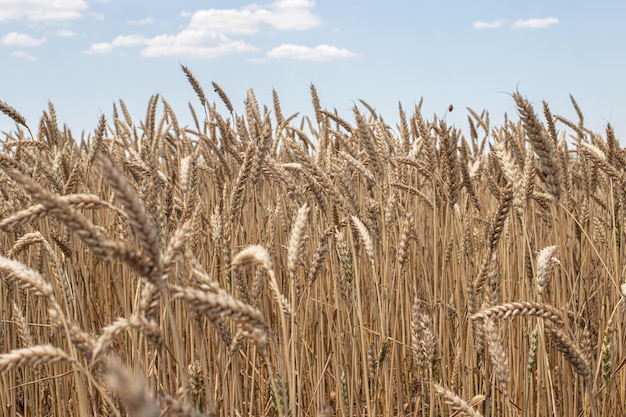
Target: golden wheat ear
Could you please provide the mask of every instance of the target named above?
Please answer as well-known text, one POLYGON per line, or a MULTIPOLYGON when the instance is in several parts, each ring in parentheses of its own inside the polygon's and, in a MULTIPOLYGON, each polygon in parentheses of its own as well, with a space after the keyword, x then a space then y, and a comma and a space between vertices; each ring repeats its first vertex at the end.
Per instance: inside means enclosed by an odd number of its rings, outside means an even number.
POLYGON ((27 129, 32 139, 33 135, 26 121, 25 117, 14 108, 5 102, 0 100, 0 111, 10 118, 18 124, 27 129))
POLYGON ((191 85, 199 99, 203 107, 208 103, 206 96, 198 80, 187 66, 181 65, 181 68, 185 74, 188 81, 191 85))
POLYGON ((528 139, 537 155, 543 177, 547 190, 558 204, 561 195, 560 178, 561 174, 556 155, 555 143, 546 135, 545 128, 540 122, 530 103, 519 93, 515 93, 513 97, 516 103, 520 117, 522 123, 528 139))

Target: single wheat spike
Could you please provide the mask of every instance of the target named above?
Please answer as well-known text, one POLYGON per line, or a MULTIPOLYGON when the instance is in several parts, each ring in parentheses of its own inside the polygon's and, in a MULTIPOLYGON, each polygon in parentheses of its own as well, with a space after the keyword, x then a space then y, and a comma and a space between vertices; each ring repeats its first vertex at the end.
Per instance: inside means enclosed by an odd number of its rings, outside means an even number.
POLYGON ((308 274, 308 283, 312 286, 320 274, 329 251, 329 244, 328 242, 331 235, 332 237, 332 228, 330 228, 325 231, 320 240, 319 245, 312 259, 308 274))
POLYGON ((284 123, 285 119, 283 115, 280 103, 279 97, 277 91, 273 88, 272 93, 274 112, 277 124, 280 126, 284 123))
POLYGON ((539 159, 539 163, 541 168, 548 191, 558 203, 561 194, 560 181, 560 171, 555 148, 554 142, 546 136, 544 127, 540 122, 529 102, 518 93, 514 93, 513 96, 520 114, 521 120, 529 140, 539 159))
POLYGON ((511 381, 511 374, 505 349, 498 335, 498 330, 493 320, 487 319, 483 323, 488 348, 489 350, 489 356, 494 369, 495 375, 504 393, 508 393, 509 388, 511 381))
POLYGON ((206 314, 210 317, 227 317, 234 321, 247 331, 251 333, 256 329, 264 330, 269 328, 262 314, 259 310, 236 299, 223 290, 217 293, 208 293, 204 290, 187 287, 170 286, 170 290, 175 298, 179 298, 185 300, 196 314, 206 314))
POLYGON ((26 366, 34 366, 46 363, 52 363, 60 361, 73 362, 76 361, 72 358, 64 351, 51 345, 40 345, 14 350, 5 354, 0 354, 0 373, 8 371, 15 368, 26 366))
POLYGON ((358 217, 353 215, 351 219, 354 225, 358 231, 358 233, 364 245, 366 253, 372 265, 374 264, 374 254, 375 256, 374 248, 374 244, 370 234, 367 228, 364 224, 358 217))
POLYGON ((431 315, 427 312, 424 306, 424 302, 416 298, 412 304, 411 326, 412 346, 416 361, 421 370, 425 372, 433 363, 437 342, 432 329, 433 324, 431 315))
POLYGON ((242 208, 245 188, 251 174, 254 161, 257 157, 257 147, 255 142, 250 141, 247 146, 244 159, 239 171, 236 181, 231 191, 230 204, 230 222, 234 224, 240 213, 242 208))
POLYGON ((13 258, 18 255, 18 254, 32 245, 39 243, 43 243, 44 239, 40 232, 31 232, 23 235, 16 241, 11 249, 7 253, 7 258, 13 258))
POLYGON ((31 347, 35 345, 33 337, 31 332, 30 327, 23 314, 19 306, 14 302, 12 302, 13 315, 14 321, 16 325, 20 339, 24 347, 31 347))
POLYGON ((443 397, 445 403, 447 404, 461 416, 472 417, 483 417, 482 414, 477 411, 469 405, 469 404, 452 392, 444 388, 437 383, 433 383, 435 391, 439 396, 443 397))
POLYGON ((232 104, 229 98, 222 88, 215 82, 212 82, 213 87, 215 91, 218 95, 226 107, 228 111, 232 114, 234 113, 234 109, 232 104))
POLYGON ((207 100, 203 90, 199 82, 195 77, 188 67, 181 65, 181 68, 185 74, 186 77, 189 82, 197 95, 202 105, 204 106, 207 104, 207 100))
POLYGON ((471 316, 472 320, 482 320, 489 317, 501 319, 518 316, 537 316, 548 320, 559 326, 564 326, 563 316, 564 312, 548 304, 536 302, 525 302, 512 302, 498 305, 484 309, 471 316))
POLYGON ((536 284, 539 295, 542 295, 546 288, 549 281, 550 275, 550 267, 552 263, 555 263, 559 261, 553 256, 556 252, 557 246, 548 246, 540 251, 537 256, 537 273, 536 284))
POLYGON ((0 101, 0 111, 13 120, 19 125, 25 127, 28 131, 31 137, 33 137, 32 133, 29 128, 26 121, 25 117, 14 108, 8 104, 3 101, 0 101))
MULTIPOLYGON (((123 211, 107 202, 101 200, 98 196, 91 194, 73 194, 65 196, 58 196, 60 202, 66 203, 74 209, 87 209, 108 208, 124 218, 128 217, 123 211)), ((49 214, 51 210, 42 204, 37 204, 20 211, 10 216, 5 218, 0 221, 0 229, 8 229, 12 227, 34 222, 39 219, 49 214)))
POLYGON ((289 243, 288 256, 288 267, 289 275, 293 280, 296 275, 296 269, 302 262, 302 254, 304 250, 305 237, 304 230, 306 226, 309 209, 308 205, 305 202, 299 209, 293 222, 289 243))
POLYGON ((397 262, 399 266, 404 266, 408 260, 408 246, 411 240, 416 240, 416 235, 414 218, 412 213, 408 212, 405 217, 401 232, 400 238, 398 246, 397 258, 397 262))
POLYGON ((589 377, 591 370, 591 364, 589 360, 583 352, 579 345, 569 336, 564 328, 555 323, 548 321, 545 325, 546 332, 553 340, 557 348, 565 357, 570 363, 575 372, 584 377, 589 377))
POLYGON ((17 261, 0 256, 0 272, 3 280, 5 280, 10 283, 15 283, 21 288, 25 290, 33 290, 38 295, 44 297, 54 297, 54 293, 52 285, 46 282, 39 273, 32 269, 17 261))

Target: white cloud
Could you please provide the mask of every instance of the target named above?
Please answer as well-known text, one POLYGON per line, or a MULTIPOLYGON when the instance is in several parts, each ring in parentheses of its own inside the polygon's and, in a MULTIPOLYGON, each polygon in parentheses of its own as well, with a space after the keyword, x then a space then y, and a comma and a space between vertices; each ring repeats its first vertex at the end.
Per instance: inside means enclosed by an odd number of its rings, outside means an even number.
POLYGON ((311 11, 315 3, 309 0, 278 0, 264 7, 253 4, 236 9, 214 9, 198 10, 192 13, 189 25, 182 33, 186 31, 213 31, 224 34, 253 34, 259 31, 261 24, 267 24, 278 30, 308 30, 321 24, 320 19, 311 11))
POLYGON ((5 45, 25 47, 31 47, 38 46, 42 44, 46 41, 46 37, 38 38, 34 38, 29 35, 21 33, 15 32, 11 32, 1 38, 0 42, 5 45))
MULTIPOLYGON (((197 10, 191 13, 183 12, 181 16, 190 18, 188 25, 179 32, 174 34, 164 34, 150 38, 145 38, 133 45, 145 44, 145 48, 140 51, 141 55, 147 57, 182 56, 213 58, 235 53, 254 52, 258 49, 244 40, 235 37, 247 36, 259 32, 264 25, 281 31, 294 30, 308 30, 321 24, 319 17, 312 12, 315 2, 311 0, 277 0, 267 5, 250 4, 239 8, 231 8, 219 9, 214 8, 197 10)), ((84 53, 103 53, 98 51, 110 52, 114 47, 130 45, 114 41, 93 45, 84 53)))
POLYGON ((349 50, 330 45, 323 44, 313 47, 291 44, 284 44, 270 50, 266 55, 271 58, 288 58, 297 60, 312 61, 327 61, 332 59, 345 58, 352 58, 357 56, 357 54, 349 50))
POLYGON ((254 52, 258 49, 243 41, 230 39, 223 35, 217 34, 211 34, 189 33, 183 35, 179 34, 174 36, 164 35, 158 36, 149 40, 148 46, 140 52, 140 56, 149 57, 186 56, 205 58, 215 58, 227 55, 233 53, 254 52))
POLYGON ((558 24, 560 19, 553 17, 548 17, 546 18, 538 18, 524 19, 520 19, 514 22, 512 26, 514 28, 546 28, 552 25, 558 24))
POLYGON ((490 22, 481 21, 477 21, 473 22, 473 27, 476 29, 495 29, 503 27, 504 25, 507 21, 504 19, 497 19, 497 20, 490 22))
POLYGON ((154 24, 155 21, 153 17, 150 16, 145 18, 136 20, 131 20, 127 21, 127 23, 135 25, 145 25, 154 24))
POLYGON ((124 35, 122 36, 118 36, 111 41, 112 46, 118 47, 119 46, 128 46, 145 45, 149 43, 149 39, 141 35, 124 35))
POLYGON ((84 54, 92 55, 93 54, 107 54, 111 52, 114 48, 112 44, 110 43, 104 42, 100 42, 102 43, 96 43, 91 45, 88 49, 83 51, 84 54))
POLYGON ((86 50, 82 52, 85 54, 107 54, 112 52, 115 47, 123 47, 141 45, 145 45, 149 43, 149 39, 148 39, 141 35, 126 35, 124 36, 118 36, 114 38, 112 42, 102 42, 93 44, 86 50))
POLYGON ((87 9, 87 3, 83 0, 56 0, 52 1, 46 0, 0 0, 0 22, 4 22, 16 20, 47 21, 45 20, 63 20, 80 18, 87 9))
POLYGON ((321 24, 320 19, 310 11, 315 7, 315 2, 311 0, 277 0, 267 8, 255 10, 254 17, 261 22, 266 23, 279 30, 308 30, 321 24))
POLYGON ((21 51, 12 51, 10 55, 14 57, 20 58, 29 61, 34 62, 38 60, 37 58, 25 52, 21 51))

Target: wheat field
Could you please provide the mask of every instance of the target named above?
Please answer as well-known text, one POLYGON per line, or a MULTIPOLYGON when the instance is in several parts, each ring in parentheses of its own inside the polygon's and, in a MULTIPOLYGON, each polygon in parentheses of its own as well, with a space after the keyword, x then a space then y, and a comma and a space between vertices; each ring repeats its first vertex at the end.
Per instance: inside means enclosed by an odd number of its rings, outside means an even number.
POLYGON ((0 315, 0 413, 5 416, 320 416, 626 416, 625 281, 626 155, 609 124, 601 134, 585 128, 583 113, 571 98, 579 120, 571 121, 552 113, 547 103, 536 105, 517 92, 510 95, 518 112, 492 127, 488 113, 467 109, 469 128, 465 134, 440 117, 424 118, 419 104, 409 111, 399 107, 399 124, 392 127, 366 101, 355 104, 350 121, 322 107, 315 86, 311 86, 313 118, 283 115, 277 93, 269 107, 259 105, 252 90, 248 91, 244 114, 236 114, 226 93, 213 82, 213 102, 189 69, 183 66, 195 104, 189 106, 196 126, 179 126, 174 110, 162 96, 151 97, 144 120, 136 124, 123 101, 117 102, 110 117, 102 116, 93 132, 79 140, 58 123, 52 102, 36 126, 29 126, 18 110, 0 101, 0 111, 16 123, 16 130, 4 134, 0 156, 0 315))

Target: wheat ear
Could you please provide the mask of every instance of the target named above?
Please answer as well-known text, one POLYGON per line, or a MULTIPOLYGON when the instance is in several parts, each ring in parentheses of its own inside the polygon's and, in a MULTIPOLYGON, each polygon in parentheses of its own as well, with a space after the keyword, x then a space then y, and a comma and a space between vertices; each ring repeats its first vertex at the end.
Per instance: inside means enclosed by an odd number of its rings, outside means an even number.
POLYGON ((522 301, 524 302, 513 302, 497 305, 483 310, 471 317, 474 320, 482 320, 486 318, 490 318, 503 319, 518 316, 537 316, 548 320, 559 326, 564 326, 563 318, 564 312, 548 304, 536 302, 522 301))
POLYGON ((0 374, 15 368, 26 366, 34 366, 46 363, 52 363, 62 361, 72 363, 76 361, 68 355, 65 351, 61 349, 48 344, 29 347, 21 349, 17 349, 5 354, 0 354, 0 374))
POLYGON ((445 403, 447 404, 461 416, 472 417, 483 417, 482 414, 472 408, 469 404, 452 392, 444 388, 437 383, 433 383, 435 391, 439 396, 443 397, 445 403))
POLYGON ((546 136, 544 127, 543 127, 529 102, 518 93, 512 94, 520 114, 521 120, 529 140, 539 159, 539 163, 541 168, 548 191, 558 203, 561 194, 560 179, 560 171, 555 148, 555 143, 546 136))
POLYGON ((186 77, 189 82, 194 90, 200 101, 203 106, 207 105, 207 100, 203 90, 199 82, 188 67, 181 65, 181 68, 185 74, 186 77))
POLYGON ((25 117, 14 108, 5 102, 0 100, 0 111, 17 123, 17 124, 22 126, 27 129, 32 139, 33 136, 31 131, 27 124, 25 117))

